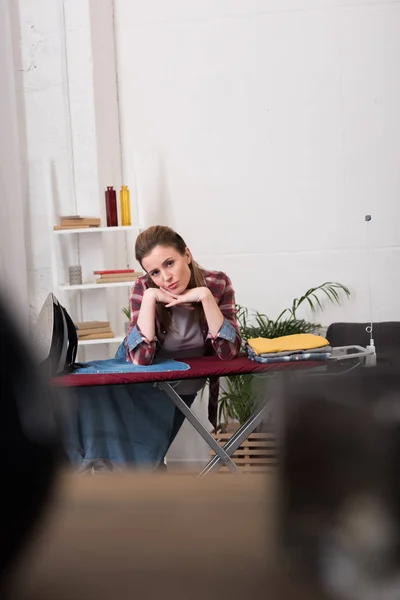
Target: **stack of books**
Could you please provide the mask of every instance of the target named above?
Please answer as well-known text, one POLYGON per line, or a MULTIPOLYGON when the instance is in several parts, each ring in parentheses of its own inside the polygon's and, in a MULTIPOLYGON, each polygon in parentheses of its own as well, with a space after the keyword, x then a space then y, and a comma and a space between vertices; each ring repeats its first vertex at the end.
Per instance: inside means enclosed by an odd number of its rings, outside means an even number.
POLYGON ((110 270, 94 271, 94 274, 99 277, 96 279, 96 283, 101 284, 107 283, 128 282, 135 282, 138 277, 143 274, 132 269, 120 269, 118 270, 110 270))
POLYGON ((114 334, 112 330, 108 321, 89 321, 85 322, 74 323, 77 329, 78 339, 80 341, 84 340, 99 339, 113 338, 114 334))
POLYGON ((96 227, 101 227, 101 219, 98 217, 84 217, 77 215, 72 215, 68 216, 61 216, 59 220, 61 224, 54 226, 54 230, 73 229, 80 229, 96 227))

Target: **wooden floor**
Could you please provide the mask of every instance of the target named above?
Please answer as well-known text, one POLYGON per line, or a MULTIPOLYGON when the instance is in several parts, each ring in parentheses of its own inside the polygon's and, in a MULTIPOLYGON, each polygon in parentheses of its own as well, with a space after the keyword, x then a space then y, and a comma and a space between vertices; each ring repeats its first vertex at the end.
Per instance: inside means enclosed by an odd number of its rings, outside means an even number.
POLYGON ((162 598, 178 600, 241 599, 296 600, 317 599, 296 582, 290 582, 278 574, 274 565, 276 554, 275 533, 276 513, 275 484, 272 476, 247 475, 242 477, 210 476, 200 480, 195 477, 170 474, 143 476, 128 473, 91 476, 78 476, 67 473, 61 476, 56 496, 38 533, 17 568, 9 598, 15 600, 122 600, 162 598))

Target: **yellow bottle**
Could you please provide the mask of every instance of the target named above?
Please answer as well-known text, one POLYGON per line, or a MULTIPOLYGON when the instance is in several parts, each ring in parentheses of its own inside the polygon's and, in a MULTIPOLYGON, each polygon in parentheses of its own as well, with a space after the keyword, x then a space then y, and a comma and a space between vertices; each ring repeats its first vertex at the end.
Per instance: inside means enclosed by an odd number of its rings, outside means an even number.
POLYGON ((120 192, 120 198, 121 216, 122 226, 131 226, 130 201, 130 192, 128 186, 122 185, 120 192))

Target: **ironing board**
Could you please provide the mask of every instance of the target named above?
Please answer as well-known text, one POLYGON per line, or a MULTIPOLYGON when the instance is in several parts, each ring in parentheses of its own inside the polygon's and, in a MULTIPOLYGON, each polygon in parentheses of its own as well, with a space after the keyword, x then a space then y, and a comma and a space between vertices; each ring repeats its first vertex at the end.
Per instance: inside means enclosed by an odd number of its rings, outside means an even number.
POLYGON ((241 472, 232 460, 231 456, 264 419, 267 409, 267 403, 263 403, 254 413, 243 426, 238 429, 224 446, 220 446, 210 433, 193 412, 174 389, 173 382, 186 379, 195 379, 205 377, 223 377, 244 374, 257 374, 323 366, 326 361, 300 361, 284 363, 260 364, 252 361, 244 355, 228 361, 223 361, 214 356, 197 358, 179 359, 189 365, 190 369, 185 371, 143 372, 117 373, 77 374, 64 375, 53 379, 52 384, 58 387, 74 387, 118 385, 141 383, 153 383, 165 392, 215 453, 215 455, 202 470, 198 477, 203 477, 207 474, 218 469, 224 464, 232 473, 239 475, 241 472))

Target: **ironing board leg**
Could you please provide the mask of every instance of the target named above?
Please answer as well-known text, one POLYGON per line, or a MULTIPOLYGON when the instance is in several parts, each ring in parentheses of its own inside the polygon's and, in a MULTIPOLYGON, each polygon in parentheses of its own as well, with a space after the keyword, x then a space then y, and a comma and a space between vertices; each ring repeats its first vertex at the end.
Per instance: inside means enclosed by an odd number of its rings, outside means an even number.
POLYGON ((175 404, 210 447, 214 450, 219 460, 229 468, 231 472, 239 475, 241 472, 231 459, 227 452, 223 449, 207 430, 189 407, 185 403, 176 391, 172 388, 170 384, 166 382, 158 382, 157 385, 164 391, 165 391, 175 404))
MULTIPOLYGON (((224 451, 231 456, 263 420, 265 416, 270 409, 270 405, 263 405, 248 419, 246 423, 239 428, 232 436, 228 442, 223 447, 224 451)), ((208 462, 199 475, 200 479, 214 470, 218 470, 222 466, 220 456, 216 455, 208 462)))

